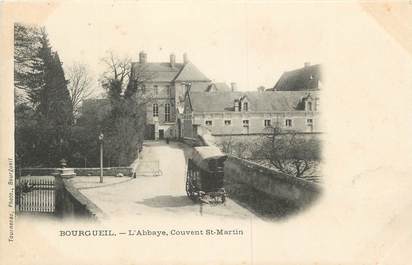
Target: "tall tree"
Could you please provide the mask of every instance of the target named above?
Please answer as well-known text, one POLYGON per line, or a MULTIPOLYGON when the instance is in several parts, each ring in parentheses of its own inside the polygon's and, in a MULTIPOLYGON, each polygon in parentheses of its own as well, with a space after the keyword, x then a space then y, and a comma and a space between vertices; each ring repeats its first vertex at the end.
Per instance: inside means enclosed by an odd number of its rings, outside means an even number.
POLYGON ((120 165, 128 165, 135 159, 138 151, 141 147, 143 140, 144 126, 146 114, 145 109, 145 104, 149 98, 144 91, 144 83, 151 81, 151 73, 147 71, 144 66, 136 66, 132 67, 130 58, 126 57, 121 58, 110 52, 107 57, 103 58, 102 61, 106 67, 101 79, 102 86, 106 89, 111 106, 111 112, 110 116, 106 122, 105 131, 105 144, 107 147, 108 155, 120 165))
POLYGON ((76 62, 67 68, 67 76, 69 81, 68 88, 70 93, 72 106, 74 115, 77 116, 79 111, 79 108, 83 101, 89 98, 93 92, 92 83, 92 78, 86 65, 78 62, 76 62))
POLYGON ((30 153, 31 158, 30 163, 33 165, 56 165, 58 160, 62 158, 70 155, 67 148, 70 135, 70 130, 73 119, 69 93, 61 62, 57 53, 52 51, 47 34, 44 28, 40 28, 16 24, 15 29, 15 88, 22 89, 27 96, 27 102, 17 102, 17 104, 25 104, 26 108, 16 106, 16 125, 16 129, 22 130, 16 132, 16 142, 31 142, 27 145, 33 149, 31 151, 18 149, 22 152, 30 153), (29 113, 34 124, 31 124, 31 130, 26 130, 25 124, 20 122, 29 117, 22 117, 29 113), (31 137, 27 136, 23 137, 21 131, 25 132, 30 132, 31 137), (27 109, 27 107, 31 109, 30 113, 27 109))

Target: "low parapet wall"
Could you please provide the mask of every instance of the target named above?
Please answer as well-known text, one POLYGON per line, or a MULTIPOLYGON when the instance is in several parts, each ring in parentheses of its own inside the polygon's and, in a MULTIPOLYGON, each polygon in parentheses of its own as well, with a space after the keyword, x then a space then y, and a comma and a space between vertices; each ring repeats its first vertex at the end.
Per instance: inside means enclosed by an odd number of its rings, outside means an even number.
POLYGON ((65 179, 59 176, 56 176, 57 193, 56 196, 56 216, 64 218, 85 218, 90 219, 94 221, 98 221, 106 218, 106 215, 91 201, 85 196, 79 192, 77 188, 75 188, 69 179, 65 179))
MULTIPOLYGON (((18 173, 22 176, 30 175, 35 176, 39 176, 52 175, 57 172, 59 168, 24 168, 18 173)), ((103 168, 103 176, 115 176, 119 173, 124 174, 122 175, 131 177, 134 173, 134 169, 131 167, 113 167, 107 168, 103 168)), ((100 168, 73 168, 74 172, 77 176, 100 176, 100 168)))
MULTIPOLYGON (((123 176, 127 176, 131 177, 133 175, 134 171, 132 167, 113 167, 111 168, 103 168, 103 175, 106 176, 115 176, 119 173, 123 174, 123 176)), ((100 168, 74 168, 74 172, 75 172, 77 176, 100 176, 100 168)))
POLYGON ((235 157, 229 156, 225 163, 225 177, 228 181, 235 182, 239 182, 250 186, 273 197, 288 201, 300 207, 308 204, 318 197, 321 191, 320 185, 291 176, 285 174, 265 167, 249 161, 235 157))
MULTIPOLYGON (((263 166, 256 163, 229 155, 225 163, 225 179, 232 183, 239 183, 244 184, 271 197, 273 197, 294 205, 300 208, 309 204, 315 200, 318 197, 322 190, 320 185, 312 182, 297 178, 263 166)), ((198 134, 196 138, 192 139, 186 139, 185 143, 192 146, 206 145, 209 146, 217 146, 215 137, 213 137, 207 129, 202 130, 198 130, 198 134)))

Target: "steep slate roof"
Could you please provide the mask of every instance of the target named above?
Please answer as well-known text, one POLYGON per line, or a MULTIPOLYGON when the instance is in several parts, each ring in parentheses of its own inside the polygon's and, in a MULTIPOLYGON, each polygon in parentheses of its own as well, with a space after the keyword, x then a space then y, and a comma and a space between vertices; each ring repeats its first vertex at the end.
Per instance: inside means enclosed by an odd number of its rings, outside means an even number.
POLYGON ((315 90, 319 89, 318 84, 319 81, 322 81, 321 64, 311 65, 300 68, 295 70, 289 71, 284 72, 277 82, 274 87, 268 90, 288 91, 307 90, 315 90))
MULTIPOLYGON (((156 82, 172 82, 179 72, 180 72, 184 65, 180 63, 176 63, 174 67, 172 68, 170 64, 171 63, 153 63, 149 62, 144 64, 144 71, 146 71, 149 73, 153 73, 153 76, 151 77, 151 81, 156 82)), ((139 71, 139 67, 135 67, 140 63, 136 62, 132 63, 132 65, 133 70, 135 71, 139 71)))
POLYGON ((234 92, 211 93, 205 92, 193 92, 189 93, 190 101, 193 111, 198 112, 234 112, 234 103, 235 99, 240 99, 244 97, 249 103, 248 112, 262 112, 285 111, 291 111, 300 110, 298 106, 305 97, 310 93, 314 97, 318 97, 318 92, 314 91, 285 91, 263 92, 243 92, 238 91, 234 92))
POLYGON ((220 82, 222 83, 213 83, 208 86, 206 90, 208 92, 215 92, 215 91, 210 91, 214 88, 216 91, 217 92, 230 92, 231 90, 231 89, 226 83, 220 82))
POLYGON ((176 77, 174 81, 210 81, 195 65, 190 62, 184 65, 184 66, 181 70, 176 77))
MULTIPOLYGON (((175 63, 174 67, 172 68, 169 62, 162 63, 150 62, 145 62, 143 68, 147 73, 153 73, 149 81, 156 82, 161 82, 184 81, 211 81, 207 77, 196 68, 193 64, 189 62, 186 64, 179 63, 175 63)), ((132 67, 133 71, 139 71, 138 62, 133 62, 132 67)))

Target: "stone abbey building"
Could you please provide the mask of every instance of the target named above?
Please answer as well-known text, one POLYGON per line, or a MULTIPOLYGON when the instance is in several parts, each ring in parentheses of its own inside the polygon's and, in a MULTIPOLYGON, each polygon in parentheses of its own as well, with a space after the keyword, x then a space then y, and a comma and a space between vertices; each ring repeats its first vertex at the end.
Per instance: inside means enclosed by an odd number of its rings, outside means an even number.
POLYGON ((182 117, 184 130, 183 135, 188 138, 194 138, 200 126, 208 129, 214 136, 255 135, 266 134, 271 132, 270 128, 277 127, 283 132, 293 132, 312 134, 321 132, 319 113, 319 92, 321 85, 321 70, 320 65, 312 65, 305 63, 304 67, 296 70, 285 72, 273 88, 265 90, 261 87, 256 91, 243 92, 225 89, 216 89, 211 92, 188 91, 185 98, 185 108, 182 117))
POLYGON ((145 139, 181 138, 181 126, 178 120, 178 116, 183 110, 184 97, 189 87, 194 91, 205 91, 211 82, 196 66, 189 61, 186 54, 183 55, 183 62, 177 63, 175 54, 171 54, 169 62, 149 62, 146 52, 139 52, 139 62, 132 62, 131 80, 142 74, 142 68, 145 75, 151 77, 146 79, 144 85, 146 93, 150 94, 151 100, 146 106, 147 110, 145 139))
POLYGON ((168 138, 178 139, 195 137, 200 126, 204 127, 216 136, 241 135, 254 135, 268 133, 268 128, 279 127, 285 132, 292 131, 303 133, 320 133, 319 106, 319 93, 322 78, 320 65, 311 65, 306 62, 303 68, 285 72, 280 78, 273 88, 267 89, 260 87, 255 91, 242 92, 238 91, 235 82, 229 86, 225 83, 214 83, 193 64, 188 59, 187 55, 183 54, 183 62, 177 62, 175 54, 171 54, 168 62, 149 62, 146 52, 139 52, 139 62, 132 62, 131 80, 136 79, 142 69, 151 77, 144 81, 144 91, 150 95, 151 99, 146 105, 147 112, 145 138, 154 140, 168 138))

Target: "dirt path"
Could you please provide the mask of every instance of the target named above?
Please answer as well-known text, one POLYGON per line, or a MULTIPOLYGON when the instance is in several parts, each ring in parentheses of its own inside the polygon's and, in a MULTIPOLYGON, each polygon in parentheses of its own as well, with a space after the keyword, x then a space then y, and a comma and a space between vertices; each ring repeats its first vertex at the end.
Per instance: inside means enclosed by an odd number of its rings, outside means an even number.
POLYGON ((75 186, 79 188, 81 192, 89 198, 109 216, 130 216, 151 215, 174 216, 195 216, 204 215, 246 218, 253 216, 253 214, 230 199, 223 205, 219 205, 215 206, 205 205, 200 210, 200 205, 192 202, 186 195, 185 187, 186 161, 190 149, 179 143, 147 142, 144 146, 140 158, 143 162, 159 161, 159 166, 162 173, 160 176, 138 176, 134 179, 119 178, 111 177, 105 177, 105 183, 98 185, 98 178, 90 177, 79 177, 75 178, 75 186))

